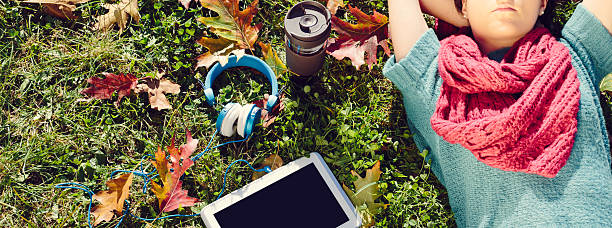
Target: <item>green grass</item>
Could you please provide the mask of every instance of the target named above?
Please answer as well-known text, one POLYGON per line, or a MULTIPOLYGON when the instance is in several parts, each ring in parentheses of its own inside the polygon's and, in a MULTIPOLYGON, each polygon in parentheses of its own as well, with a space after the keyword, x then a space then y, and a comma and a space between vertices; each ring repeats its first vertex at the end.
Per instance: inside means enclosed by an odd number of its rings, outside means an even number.
MULTIPOLYGON (((197 152, 201 151, 212 135, 219 107, 211 108, 206 103, 196 78, 206 75, 206 69, 194 70, 195 58, 205 50, 195 42, 207 29, 195 19, 201 16, 211 16, 212 12, 192 2, 192 9, 184 10, 176 0, 140 0, 139 5, 142 18, 139 24, 130 24, 126 32, 103 34, 90 30, 96 16, 106 13, 99 0, 93 0, 78 7, 81 17, 73 21, 59 20, 43 14, 40 6, 0 0, 0 226, 15 227, 86 227, 88 196, 83 191, 54 189, 55 184, 66 182, 80 182, 95 191, 108 189, 104 184, 115 169, 133 170, 141 161, 148 171, 153 167, 141 157, 169 144, 174 134, 180 144, 184 142, 185 127, 189 129, 200 142, 197 152), (123 99, 118 108, 109 100, 84 102, 79 92, 88 86, 86 79, 104 72, 144 74, 158 71, 167 71, 167 77, 181 85, 181 94, 168 96, 174 110, 158 111, 150 109, 146 95, 132 95, 123 99)), ((357 71, 347 60, 339 61, 327 56, 323 69, 311 81, 298 83, 287 74, 281 76, 280 83, 287 86, 286 108, 273 125, 265 129, 258 128, 249 142, 227 145, 204 156, 187 173, 184 185, 190 195, 203 201, 195 207, 179 210, 183 214, 197 213, 205 204, 213 201, 221 189, 224 169, 235 159, 244 159, 257 163, 275 152, 287 163, 314 151, 321 153, 340 182, 348 185, 352 182, 351 169, 362 174, 378 160, 382 161, 382 175, 379 185, 383 195, 379 200, 389 206, 376 216, 377 227, 424 226, 455 226, 445 190, 431 173, 414 145, 407 127, 400 94, 381 73, 382 63, 369 72, 365 66, 357 71), (303 89, 307 84, 312 90, 303 89)), ((261 98, 271 88, 262 77, 253 77, 249 71, 236 69, 223 74, 215 83, 215 91, 221 90, 219 103, 224 104, 230 101, 245 103, 261 98)), ((284 57, 282 21, 285 13, 296 1, 282 0, 261 0, 255 22, 264 24, 258 40, 271 44, 284 57)), ((156 200, 151 191, 142 194, 143 180, 135 177, 130 198, 131 212, 142 217, 153 218, 158 215, 156 200)), ((228 192, 249 183, 252 172, 244 165, 231 169, 228 181, 228 192)), ((150 224, 155 227, 204 227, 200 217, 167 219, 150 224)), ((355 4, 369 14, 374 10, 386 14, 386 2, 378 0, 355 4)), ((133 218, 125 218, 122 227, 140 227, 148 224, 133 218)), ((217 136, 212 145, 237 139, 217 136)), ((110 227, 118 224, 116 219, 99 226, 110 227)), ((345 9, 336 14, 350 19, 345 9)), ((386 61, 381 49, 379 63, 386 61)), ((261 56, 260 49, 253 54, 261 56)))

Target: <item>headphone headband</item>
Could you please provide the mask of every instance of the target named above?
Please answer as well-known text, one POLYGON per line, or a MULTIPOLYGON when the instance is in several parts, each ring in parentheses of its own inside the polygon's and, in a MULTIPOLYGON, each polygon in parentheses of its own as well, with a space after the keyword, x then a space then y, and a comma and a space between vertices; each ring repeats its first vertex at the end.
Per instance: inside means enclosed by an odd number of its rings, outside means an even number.
POLYGON ((216 104, 215 97, 213 91, 211 87, 215 79, 225 70, 233 67, 244 66, 252 68, 262 73, 267 78, 270 83, 272 88, 272 92, 269 96, 268 101, 265 108, 269 111, 274 107, 278 99, 278 86, 275 74, 269 66, 265 62, 260 59, 256 57, 251 55, 246 54, 239 58, 235 55, 229 56, 227 63, 223 66, 218 62, 208 71, 205 82, 204 89, 204 94, 209 105, 213 106, 216 104))

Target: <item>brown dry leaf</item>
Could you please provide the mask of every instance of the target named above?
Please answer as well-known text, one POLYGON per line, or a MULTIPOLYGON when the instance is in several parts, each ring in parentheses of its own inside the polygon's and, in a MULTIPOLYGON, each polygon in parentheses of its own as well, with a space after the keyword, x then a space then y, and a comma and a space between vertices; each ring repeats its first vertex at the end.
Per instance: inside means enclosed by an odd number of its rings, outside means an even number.
POLYGON ((74 19, 79 18, 73 13, 76 8, 76 4, 84 3, 90 0, 27 0, 23 3, 38 3, 44 5, 44 12, 52 16, 64 19, 74 19))
POLYGON ((113 217, 115 212, 120 215, 123 213, 123 206, 125 201, 129 195, 129 189, 131 185, 133 178, 133 173, 124 174, 117 178, 109 180, 106 184, 108 186, 109 190, 97 192, 92 198, 97 200, 101 203, 92 209, 92 213, 95 219, 94 222, 94 226, 98 224, 103 221, 110 221, 113 217))
POLYGON ((138 0, 122 0, 116 4, 105 4, 102 6, 110 11, 103 15, 96 18, 98 22, 94 25, 94 29, 97 30, 106 31, 112 28, 116 24, 118 25, 120 33, 124 30, 128 21, 128 14, 137 24, 140 19, 140 15, 138 9, 138 0))
POLYGON ((138 93, 143 92, 147 92, 149 96, 149 100, 151 108, 159 110, 168 109, 172 109, 172 107, 164 94, 165 93, 178 94, 180 91, 180 85, 174 83, 167 79, 164 78, 160 79, 146 79, 146 84, 138 84, 133 92, 138 93))
MULTIPOLYGON (((281 157, 276 154, 273 154, 268 157, 259 165, 257 169, 261 169, 265 167, 266 166, 270 166, 271 170, 275 170, 283 165, 283 161, 281 157)), ((265 172, 253 172, 252 179, 253 180, 255 180, 266 174, 265 172)))

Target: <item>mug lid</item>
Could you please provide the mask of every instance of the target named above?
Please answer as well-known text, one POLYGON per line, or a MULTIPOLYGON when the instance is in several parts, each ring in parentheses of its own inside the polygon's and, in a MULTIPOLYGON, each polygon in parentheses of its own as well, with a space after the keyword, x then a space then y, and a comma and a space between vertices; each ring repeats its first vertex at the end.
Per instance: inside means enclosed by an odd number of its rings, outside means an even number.
POLYGON ((326 31, 330 29, 331 17, 331 13, 326 7, 319 3, 314 1, 303 1, 293 6, 286 15, 284 22, 286 32, 288 36, 304 41, 315 41, 326 35, 326 31))

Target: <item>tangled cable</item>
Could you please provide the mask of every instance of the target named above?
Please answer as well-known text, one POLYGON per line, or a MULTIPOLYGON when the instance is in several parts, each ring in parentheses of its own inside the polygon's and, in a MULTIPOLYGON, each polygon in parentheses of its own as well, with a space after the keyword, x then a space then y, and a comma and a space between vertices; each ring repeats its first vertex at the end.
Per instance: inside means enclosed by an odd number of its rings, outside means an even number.
MULTIPOLYGON (((55 188, 76 189, 88 192, 90 201, 88 207, 87 223, 90 228, 93 227, 91 223, 91 207, 93 203, 93 195, 96 195, 87 186, 77 183, 71 182, 66 183, 61 183, 54 186, 55 188)), ((158 176, 156 169, 148 173, 145 172, 141 162, 140 164, 140 171, 116 170, 111 173, 111 177, 118 173, 131 173, 144 179, 143 193, 146 193, 148 183, 158 176)), ((143 218, 133 214, 129 211, 129 201, 125 199, 126 206, 118 223, 115 227, 119 227, 119 226, 127 214, 140 220, 147 221, 154 221, 174 217, 192 217, 200 215, 198 214, 185 215, 179 214, 170 215, 158 218, 143 218)), ((222 189, 215 200, 216 201, 222 196, 225 189, 227 175, 231 167, 238 162, 243 162, 247 164, 249 168, 256 172, 264 172, 268 173, 272 171, 268 165, 261 169, 255 169, 248 161, 241 159, 232 162, 226 169, 224 173, 222 189)), ((193 157, 192 161, 194 162, 202 156, 208 151, 228 144, 246 141, 249 138, 246 138, 239 140, 223 143, 209 149, 212 142, 218 131, 215 131, 209 142, 204 150, 193 157)), ((153 155, 146 155, 141 159, 143 160, 147 157, 153 157, 153 155)))

